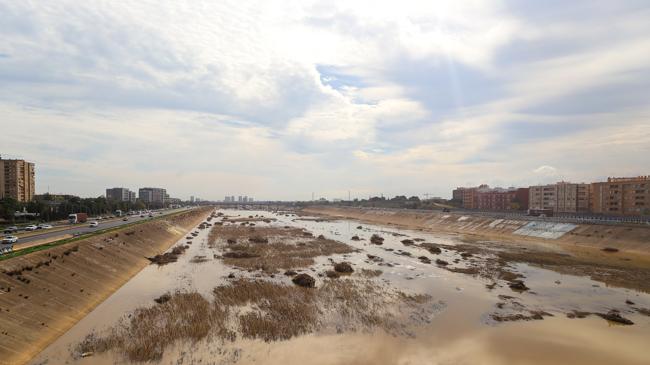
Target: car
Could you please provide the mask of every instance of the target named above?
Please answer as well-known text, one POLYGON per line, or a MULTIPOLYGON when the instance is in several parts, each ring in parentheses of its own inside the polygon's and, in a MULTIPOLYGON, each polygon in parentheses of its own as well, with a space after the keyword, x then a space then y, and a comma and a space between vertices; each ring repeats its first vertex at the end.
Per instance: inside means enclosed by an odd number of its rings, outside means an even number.
POLYGON ((24 228, 25 231, 34 231, 38 229, 39 228, 35 225, 29 225, 24 228))
POLYGON ((18 241, 18 237, 9 235, 8 236, 4 236, 2 239, 2 244, 13 244, 17 242, 18 241))
POLYGON ((146 216, 143 214, 141 214, 140 217, 143 218, 146 216))
POLYGON ((128 217, 125 217, 121 220, 124 221, 128 221, 129 220, 128 217))
POLYGON ((94 222, 90 222, 89 227, 98 227, 99 223, 96 221, 92 221, 94 222))
POLYGON ((39 229, 50 229, 54 227, 48 224, 40 224, 38 225, 39 229))
POLYGON ((3 232, 5 234, 9 234, 14 233, 18 231, 18 227, 14 226, 9 226, 11 227, 6 227, 3 232))

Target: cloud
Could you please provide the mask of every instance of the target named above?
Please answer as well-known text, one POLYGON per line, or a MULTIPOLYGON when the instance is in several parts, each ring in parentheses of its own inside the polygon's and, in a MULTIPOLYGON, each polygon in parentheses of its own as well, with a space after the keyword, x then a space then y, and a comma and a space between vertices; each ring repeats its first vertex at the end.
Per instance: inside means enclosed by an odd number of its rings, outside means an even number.
POLYGON ((113 2, 56 0, 46 3, 0 2, 0 107, 4 154, 37 161, 39 192, 53 186, 59 191, 98 196, 108 185, 166 185, 173 195, 212 198, 242 193, 262 198, 309 199, 312 192, 331 197, 380 193, 449 195, 453 186, 486 183, 494 185, 524 185, 559 179, 588 181, 612 175, 645 174, 650 137, 646 97, 650 82, 650 22, 650 6, 644 1, 575 1, 555 6, 522 1, 404 1, 400 2, 342 1, 169 1, 113 2))
POLYGON ((533 170, 534 173, 545 177, 549 177, 556 176, 558 172, 558 170, 554 167, 546 165, 543 165, 533 170))

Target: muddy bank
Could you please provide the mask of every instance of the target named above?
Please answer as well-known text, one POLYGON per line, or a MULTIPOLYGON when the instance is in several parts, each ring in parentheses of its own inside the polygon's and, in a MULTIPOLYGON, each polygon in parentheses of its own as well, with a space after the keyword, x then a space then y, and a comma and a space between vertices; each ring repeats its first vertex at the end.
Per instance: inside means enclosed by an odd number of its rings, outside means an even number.
POLYGON ((209 213, 209 209, 191 211, 126 228, 0 262, 0 327, 2 331, 0 339, 0 364, 18 364, 26 362, 71 327, 148 264, 147 258, 166 250, 190 229, 198 224, 209 213))
POLYGON ((218 278, 212 278, 215 287, 207 298, 193 290, 179 290, 161 295, 148 306, 140 307, 109 330, 91 333, 72 350, 73 356, 84 354, 100 355, 111 352, 126 361, 162 361, 166 349, 179 342, 209 341, 215 346, 230 348, 234 342, 245 340, 283 341, 311 333, 337 333, 382 330, 395 336, 411 336, 413 328, 429 323, 433 316, 444 305, 433 301, 430 295, 408 293, 375 279, 377 272, 355 271, 351 263, 335 260, 331 256, 346 255, 357 251, 346 244, 320 235, 316 237, 307 230, 283 226, 246 227, 240 224, 246 220, 240 219, 235 223, 225 222, 212 228, 205 243, 215 259, 211 264, 224 265, 231 271, 224 283, 220 284, 218 278), (318 271, 315 267, 315 260, 327 258, 329 264, 318 271))
MULTIPOLYGON (((650 292, 650 228, 638 227, 587 225, 574 227, 556 239, 547 239, 520 235, 515 233, 529 222, 520 221, 493 219, 456 215, 448 213, 425 213, 390 210, 378 210, 332 207, 313 207, 303 210, 312 214, 348 218, 390 226, 397 226, 432 232, 441 232, 460 235, 464 245, 455 247, 455 251, 461 249, 469 253, 493 253, 498 259, 495 263, 501 266, 516 262, 522 262, 553 270, 560 273, 584 276, 615 286, 650 292)), ((468 273, 476 271, 470 268, 468 273)))

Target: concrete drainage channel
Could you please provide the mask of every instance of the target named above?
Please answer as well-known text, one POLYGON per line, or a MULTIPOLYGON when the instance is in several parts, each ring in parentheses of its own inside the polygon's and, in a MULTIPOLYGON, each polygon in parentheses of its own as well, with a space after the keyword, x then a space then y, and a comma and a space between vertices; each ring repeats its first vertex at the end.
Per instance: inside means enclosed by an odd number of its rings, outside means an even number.
MULTIPOLYGON (((578 340, 570 335, 588 332, 603 341, 586 344, 571 355, 580 363, 604 349, 622 358, 643 348, 644 330, 648 322, 641 310, 650 306, 650 296, 642 292, 608 286, 584 276, 557 272, 497 256, 498 252, 479 250, 454 236, 365 223, 353 220, 298 217, 290 212, 226 211, 221 216, 177 241, 179 250, 169 249, 157 257, 149 256, 153 262, 37 358, 35 363, 129 363, 147 360, 159 363, 197 363, 221 360, 225 363, 279 363, 348 363, 369 362, 387 349, 412 363, 423 363, 461 345, 466 361, 486 363, 481 359, 527 356, 531 353, 560 354, 564 343, 578 340), (616 351, 603 345, 624 331, 627 341, 616 351), (371 358, 359 358, 359 345, 371 358), (552 343, 544 340, 551 336, 563 339, 552 343), (416 320, 417 328, 409 327, 407 319, 416 320), (502 350, 520 348, 521 355, 502 350), (339 250, 337 242, 352 248, 339 250), (478 346, 464 347, 469 339, 478 346), (612 322, 626 326, 611 329, 612 322), (358 324, 376 324, 369 327, 354 327, 358 324), (490 349, 493 353, 482 353, 480 349, 490 349)), ((540 232, 562 231, 562 227, 538 226, 540 232)))
POLYGON ((0 318, 0 327, 3 331, 2 342, 4 346, 0 346, 0 358, 7 363, 24 363, 39 352, 44 344, 54 340, 130 279, 149 263, 147 258, 166 250, 209 214, 211 208, 203 208, 157 218, 149 221, 99 232, 86 236, 37 247, 29 252, 15 252, 21 255, 0 261, 0 310, 4 313, 0 318))

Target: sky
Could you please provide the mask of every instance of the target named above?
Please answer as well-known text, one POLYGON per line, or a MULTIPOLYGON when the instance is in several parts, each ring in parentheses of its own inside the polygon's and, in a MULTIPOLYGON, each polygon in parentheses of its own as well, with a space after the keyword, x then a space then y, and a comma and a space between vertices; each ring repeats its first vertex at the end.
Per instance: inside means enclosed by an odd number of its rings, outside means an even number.
POLYGON ((269 0, 26 1, 0 0, 0 155, 5 158, 21 158, 36 163, 37 192, 68 193, 88 197, 103 195, 107 187, 165 187, 173 198, 223 199, 225 195, 248 195, 260 200, 309 200, 312 196, 334 198, 405 195, 450 197, 453 187, 485 184, 507 187, 566 181, 581 182, 601 181, 609 176, 650 175, 650 3, 646 0, 502 1, 470 0, 437 1, 269 0))

